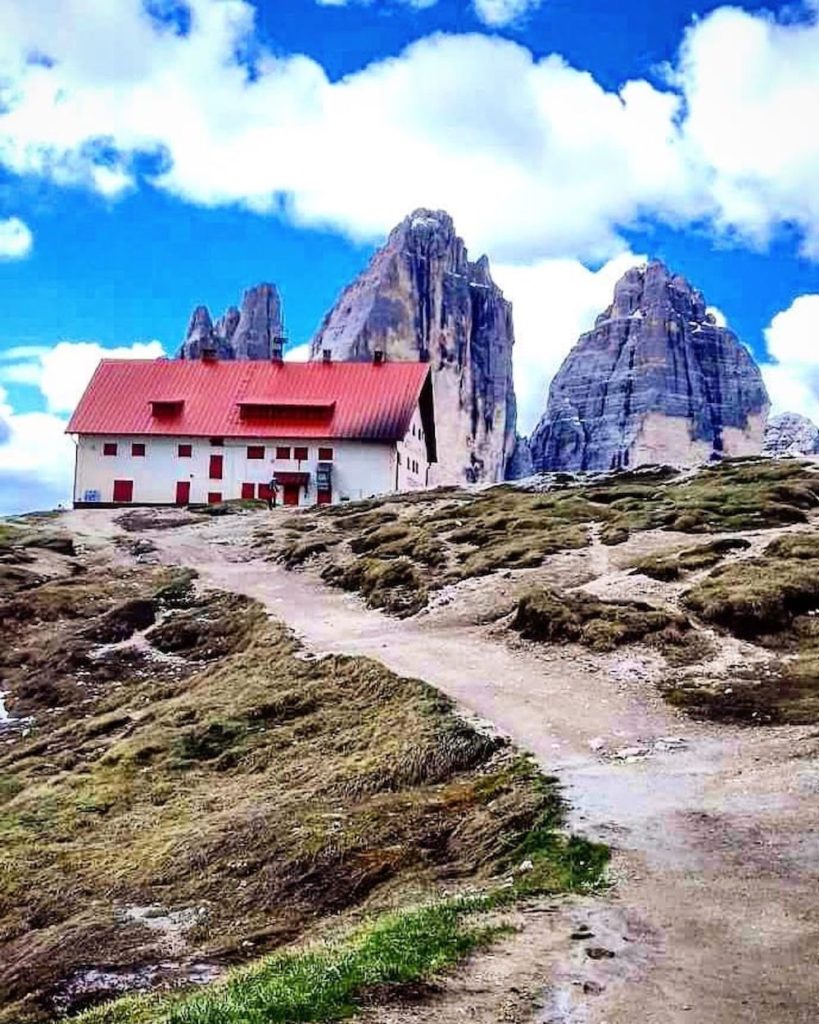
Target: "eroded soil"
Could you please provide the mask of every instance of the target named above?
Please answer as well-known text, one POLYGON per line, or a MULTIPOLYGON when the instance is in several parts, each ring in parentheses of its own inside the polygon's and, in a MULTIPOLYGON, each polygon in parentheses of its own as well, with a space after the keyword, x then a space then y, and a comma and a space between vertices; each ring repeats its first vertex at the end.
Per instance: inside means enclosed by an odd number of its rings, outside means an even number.
MULTIPOLYGON (((656 686, 667 666, 653 651, 639 646, 601 653, 573 645, 542 646, 511 637, 497 616, 512 608, 519 589, 537 577, 599 595, 647 597, 660 594, 673 605, 682 587, 630 573, 635 556, 692 544, 665 531, 634 535, 626 547, 595 544, 547 559, 542 568, 510 571, 456 584, 419 616, 400 620, 365 608, 358 597, 327 588, 309 572, 295 573, 259 558, 252 541, 257 525, 276 529, 276 518, 248 515, 152 534, 163 562, 196 565, 205 580, 221 588, 253 596, 296 631, 313 651, 371 655, 396 672, 428 681, 532 750, 546 770, 558 770, 572 803, 574 826, 614 845, 613 892, 603 898, 525 916, 519 933, 415 1004, 392 1011, 372 1010, 372 1021, 524 1021, 608 1024, 679 1022, 799 1024, 815 1021, 819 995, 816 949, 819 938, 817 793, 819 782, 817 729, 808 726, 744 727, 693 720, 665 703, 656 686), (582 923, 589 931, 571 939, 582 923)), ((746 642, 717 634, 712 664, 728 678, 736 666, 766 653, 746 642)), ((98 534, 100 514, 75 513, 71 526, 98 534)), ((748 558, 777 534, 751 535, 752 547, 730 557, 748 558)))

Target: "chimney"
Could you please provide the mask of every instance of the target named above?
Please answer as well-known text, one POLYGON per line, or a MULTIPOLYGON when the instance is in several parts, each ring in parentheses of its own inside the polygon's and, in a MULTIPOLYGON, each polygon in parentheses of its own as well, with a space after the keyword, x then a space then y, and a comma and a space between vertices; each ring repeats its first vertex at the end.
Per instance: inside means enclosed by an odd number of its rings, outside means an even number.
POLYGON ((273 337, 271 345, 271 358, 274 363, 283 363, 284 338, 278 337, 273 337))
POLYGON ((332 350, 328 348, 324 348, 322 351, 322 363, 328 364, 332 362, 332 350))
POLYGON ((385 361, 385 352, 381 349, 375 349, 373 353, 373 361, 374 365, 383 365, 385 361))
POLYGON ((216 349, 208 347, 201 350, 201 358, 202 362, 210 363, 214 363, 218 361, 218 354, 216 349))

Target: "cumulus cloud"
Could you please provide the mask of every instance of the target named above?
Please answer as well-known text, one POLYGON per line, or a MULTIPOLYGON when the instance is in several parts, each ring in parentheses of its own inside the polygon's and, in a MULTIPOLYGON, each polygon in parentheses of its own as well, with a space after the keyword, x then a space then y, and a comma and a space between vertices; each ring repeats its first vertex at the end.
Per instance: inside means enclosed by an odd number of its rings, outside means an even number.
POLYGON ((109 196, 138 184, 140 169, 158 186, 199 205, 243 203, 255 209, 282 211, 298 222, 333 227, 358 238, 378 238, 417 204, 448 208, 472 245, 515 260, 551 256, 608 258, 623 248, 617 230, 653 211, 670 218, 695 215, 701 209, 675 125, 681 97, 640 80, 612 93, 556 55, 537 60, 527 49, 502 38, 476 34, 426 37, 394 58, 378 61, 334 83, 317 62, 303 55, 276 56, 260 48, 253 34, 255 8, 245 0, 190 0, 191 30, 184 35, 148 16, 140 0, 121 0, 114 18, 109 3, 74 0, 33 6, 20 0, 0 0, 0 79, 11 83, 0 91, 0 161, 16 172, 43 174, 61 183, 84 184, 109 196), (237 54, 256 53, 252 70, 237 54))
POLYGON ((544 412, 550 381, 581 334, 591 329, 597 316, 611 304, 616 283, 627 270, 646 261, 646 257, 627 252, 611 260, 595 271, 574 260, 544 260, 528 266, 499 265, 493 268, 493 275, 513 304, 516 340, 514 358, 516 390, 519 408, 519 432, 529 434, 544 412))
POLYGON ((33 245, 33 235, 28 226, 20 219, 16 217, 0 219, 0 260, 7 259, 19 259, 28 255, 33 245))
POLYGON ((473 0, 473 6, 477 15, 483 22, 492 27, 502 27, 517 21, 530 12, 541 6, 542 0, 473 0))
POLYGON ((16 414, 8 402, 7 393, 0 386, 0 515, 53 507, 60 502, 67 502, 70 498, 73 475, 73 443, 64 435, 65 421, 58 417, 45 413, 16 414))
POLYGON ((70 501, 74 464, 74 444, 65 434, 68 413, 73 410, 101 358, 157 358, 165 353, 157 340, 109 350, 94 342, 64 342, 51 347, 25 346, 7 350, 0 359, 0 380, 10 383, 24 383, 38 387, 48 411, 20 413, 12 408, 6 391, 0 385, 0 515, 48 507, 70 501))
POLYGON ((765 332, 769 361, 762 364, 762 373, 772 401, 772 412, 778 413, 787 411, 801 413, 819 423, 819 294, 808 294, 796 298, 789 308, 776 315, 765 332))
MULTIPOLYGON (((0 162, 15 172, 46 175, 58 183, 83 184, 110 198, 138 185, 141 176, 186 200, 205 205, 241 203, 362 238, 378 238, 415 205, 448 208, 471 244, 516 262, 555 257, 607 260, 624 249, 619 232, 645 218, 684 224, 697 220, 753 245, 763 245, 782 224, 800 230, 806 255, 819 257, 819 134, 805 129, 805 112, 819 107, 819 24, 725 6, 692 23, 662 87, 637 79, 612 92, 556 54, 541 59, 507 39, 489 35, 427 36, 400 53, 332 82, 318 62, 301 54, 272 54, 256 36, 254 6, 247 0, 168 0, 163 9, 186 11, 186 30, 142 0, 0 1, 0 162)), ((485 21, 498 24, 532 7, 536 0, 474 0, 485 21)))
POLYGON ((687 30, 672 81, 684 92, 687 111, 683 126, 684 138, 692 158, 706 173, 716 225, 757 246, 765 245, 780 225, 793 225, 802 231, 804 253, 819 259, 819 191, 815 185, 819 168, 819 134, 807 128, 806 118, 819 106, 819 20, 814 19, 783 23, 767 12, 751 13, 733 6, 718 9, 687 30))

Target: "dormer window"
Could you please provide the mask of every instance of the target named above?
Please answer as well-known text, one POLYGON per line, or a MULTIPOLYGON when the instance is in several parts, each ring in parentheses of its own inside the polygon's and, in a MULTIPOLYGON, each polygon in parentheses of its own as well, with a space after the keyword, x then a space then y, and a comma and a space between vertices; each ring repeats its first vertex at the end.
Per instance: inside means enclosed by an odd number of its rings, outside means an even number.
POLYGON ((177 417, 182 414, 184 407, 184 400, 180 399, 155 399, 150 402, 152 414, 155 418, 168 419, 177 417))

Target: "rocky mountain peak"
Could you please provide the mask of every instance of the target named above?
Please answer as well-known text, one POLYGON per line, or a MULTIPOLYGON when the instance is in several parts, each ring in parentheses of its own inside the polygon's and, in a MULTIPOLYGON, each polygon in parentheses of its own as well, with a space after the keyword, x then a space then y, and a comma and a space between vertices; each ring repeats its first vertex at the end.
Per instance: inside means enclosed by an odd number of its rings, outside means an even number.
POLYGON ((512 349, 514 342, 511 307, 493 280, 487 257, 471 263, 464 242, 457 234, 452 218, 445 211, 415 210, 392 230, 384 246, 374 255, 368 267, 342 294, 323 322, 311 345, 311 358, 320 358, 323 350, 331 350, 334 359, 369 361, 377 348, 385 352, 387 359, 431 362, 437 414, 439 464, 435 471, 435 482, 501 481, 515 444, 516 405, 512 377, 512 349))
POLYGON ((730 330, 718 326, 701 293, 658 260, 628 271, 616 285, 612 305, 597 318, 594 329, 581 337, 552 382, 546 413, 530 439, 536 470, 605 470, 656 462, 694 464, 719 455, 759 454, 769 405, 762 377, 751 355, 730 330))
POLYGON ((205 350, 213 351, 223 360, 268 360, 272 357, 274 341, 283 337, 284 332, 282 303, 277 287, 271 283, 262 283, 245 291, 240 307, 231 306, 214 324, 207 306, 198 306, 192 315, 186 336, 179 353, 179 359, 199 359, 205 350))
POLYGON ((789 412, 772 417, 768 422, 764 438, 764 453, 772 457, 782 457, 790 455, 812 455, 819 454, 819 428, 809 417, 789 412))

